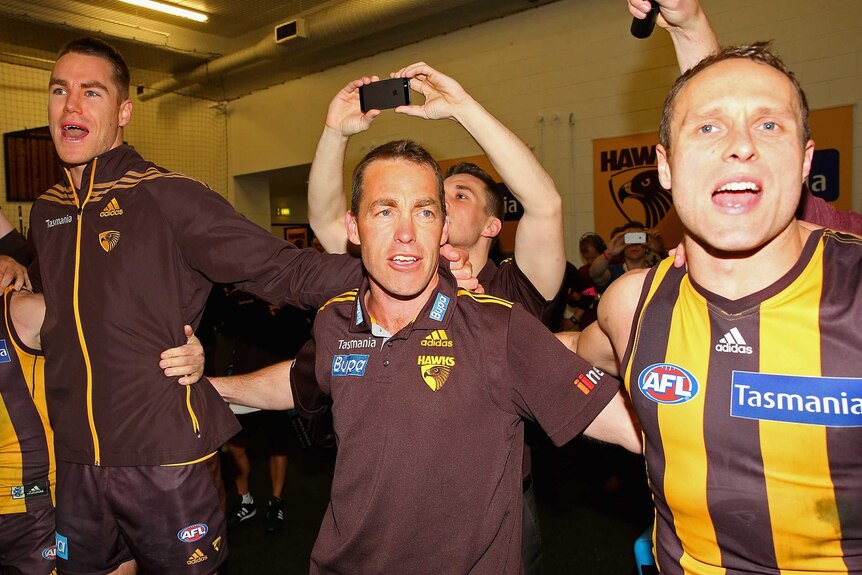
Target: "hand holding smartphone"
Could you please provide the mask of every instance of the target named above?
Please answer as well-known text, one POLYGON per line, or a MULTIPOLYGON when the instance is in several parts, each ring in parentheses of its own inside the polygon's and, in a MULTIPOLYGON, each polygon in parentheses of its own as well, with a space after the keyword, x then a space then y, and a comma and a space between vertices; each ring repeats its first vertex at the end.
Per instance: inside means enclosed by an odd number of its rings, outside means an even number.
POLYGON ((364 85, 359 88, 360 102, 360 108, 363 113, 373 109, 382 110, 410 104, 410 91, 408 78, 390 78, 392 79, 381 80, 364 85))
POLYGON ((656 20, 660 10, 660 6, 656 0, 650 0, 651 6, 650 12, 648 14, 644 19, 633 18, 630 30, 631 34, 636 38, 640 39, 644 39, 650 36, 655 26, 656 20))
POLYGON ((644 232, 629 232, 624 235, 624 244, 642 244, 646 243, 647 239, 647 234, 644 232))

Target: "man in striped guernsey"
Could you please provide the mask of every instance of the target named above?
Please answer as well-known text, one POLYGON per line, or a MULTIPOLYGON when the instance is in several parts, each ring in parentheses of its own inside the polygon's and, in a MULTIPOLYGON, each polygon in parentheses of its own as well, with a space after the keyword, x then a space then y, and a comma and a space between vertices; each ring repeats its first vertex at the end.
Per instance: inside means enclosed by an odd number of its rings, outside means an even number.
POLYGON ((846 573, 862 573, 862 337, 856 324, 862 312, 862 238, 827 230, 813 230, 794 219, 803 183, 810 169, 814 146, 809 134, 807 102, 797 80, 763 44, 725 49, 701 61, 678 79, 665 102, 658 153, 661 184, 671 192, 683 225, 688 268, 674 268, 669 259, 652 270, 628 273, 611 287, 600 304, 599 323, 582 334, 577 351, 613 373, 619 368, 643 428, 648 474, 656 508, 655 546, 658 568, 667 575, 846 573))
MULTIPOLYGON (((521 573, 521 459, 524 419, 538 421, 556 444, 565 443, 587 427, 612 399, 621 399, 614 381, 566 350, 543 325, 520 306, 495 297, 458 290, 453 277, 438 265, 439 247, 446 240, 447 226, 442 180, 436 162, 414 142, 397 141, 373 149, 354 171, 354 198, 346 223, 351 242, 359 245, 367 276, 357 288, 330 300, 317 315, 312 341, 301 351, 288 380, 284 363, 254 374, 210 380, 228 401, 271 409, 298 408, 304 415, 315 416, 332 405, 334 425, 339 444, 331 501, 312 554, 312 573, 521 573)), ((589 433, 625 443, 617 434, 617 420, 598 420, 589 433)), ((628 434, 628 448, 638 449, 638 435, 628 434)))
MULTIPOLYGON (((53 445, 53 433, 49 423, 45 393, 44 358, 41 349, 40 332, 45 312, 44 296, 24 290, 16 292, 11 285, 2 292, 0 299, 0 572, 10 569, 33 575, 55 573, 55 546, 54 489, 56 473, 53 445)), ((200 344, 195 344, 167 350, 163 366, 168 377, 195 372, 202 373, 203 367, 200 344)), ((23 274, 23 267, 10 265, 10 269, 23 274)), ((199 376, 182 380, 188 383, 196 382, 199 376)))
POLYGON ((48 421, 44 383, 44 359, 38 337, 45 309, 41 296, 7 287, 0 298, 0 441, 0 572, 10 568, 17 572, 37 575, 54 573, 54 494, 55 467, 53 453, 53 435, 48 421))

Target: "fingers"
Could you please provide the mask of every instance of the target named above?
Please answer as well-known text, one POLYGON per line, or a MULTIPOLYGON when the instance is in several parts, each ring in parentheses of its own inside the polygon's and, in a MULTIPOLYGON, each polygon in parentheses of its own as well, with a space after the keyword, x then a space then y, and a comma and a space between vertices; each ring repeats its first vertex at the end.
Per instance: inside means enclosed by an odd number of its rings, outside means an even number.
POLYGON ((628 0, 628 7, 630 14, 634 17, 638 19, 644 19, 648 14, 651 8, 650 2, 643 0, 628 0))
POLYGON ((379 80, 379 76, 363 76, 363 77, 352 81, 345 86, 340 93, 349 95, 358 92, 359 88, 363 86, 379 80))
POLYGON ((185 325, 183 329, 188 344, 166 350, 162 353, 159 365, 166 377, 180 377, 179 383, 186 385, 197 382, 203 375, 205 357, 202 345, 190 325, 185 325))
POLYGON ((408 115, 409 116, 420 117, 424 119, 429 119, 429 118, 425 110, 424 106, 411 104, 412 105, 404 105, 394 108, 394 112, 400 114, 408 115))
POLYGON ((435 70, 424 62, 416 62, 418 63, 411 64, 402 68, 391 77, 405 77, 412 78, 418 75, 428 75, 435 72, 435 70))

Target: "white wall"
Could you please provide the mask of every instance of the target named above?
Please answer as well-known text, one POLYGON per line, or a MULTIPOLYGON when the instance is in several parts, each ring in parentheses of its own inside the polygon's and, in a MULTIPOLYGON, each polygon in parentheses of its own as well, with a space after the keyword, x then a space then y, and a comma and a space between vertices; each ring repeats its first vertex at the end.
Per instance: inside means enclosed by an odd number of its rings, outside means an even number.
MULTIPOLYGON (((576 238, 593 227, 592 182, 592 139, 657 130, 661 104, 678 71, 668 35, 659 30, 647 41, 634 40, 628 32, 630 20, 623 0, 565 0, 415 44, 258 92, 230 104, 228 116, 229 177, 310 162, 331 96, 351 79, 368 74, 384 75, 414 61, 424 60, 460 81, 465 88, 533 148, 555 180, 564 199, 569 259, 578 262, 576 238)), ((722 43, 737 43, 774 38, 776 50, 799 75, 813 109, 856 104, 862 99, 862 3, 856 0, 702 0, 722 43)), ((446 121, 429 122, 383 113, 371 130, 352 139, 346 165, 351 168, 369 148, 392 139, 410 137, 422 143, 439 159, 479 154, 480 150, 461 127, 446 121)), ((853 207, 862 212, 862 175, 856 174, 853 207)), ((859 138, 854 145, 854 172, 862 169, 859 138)), ((862 117, 856 112, 854 132, 862 128, 862 117)))

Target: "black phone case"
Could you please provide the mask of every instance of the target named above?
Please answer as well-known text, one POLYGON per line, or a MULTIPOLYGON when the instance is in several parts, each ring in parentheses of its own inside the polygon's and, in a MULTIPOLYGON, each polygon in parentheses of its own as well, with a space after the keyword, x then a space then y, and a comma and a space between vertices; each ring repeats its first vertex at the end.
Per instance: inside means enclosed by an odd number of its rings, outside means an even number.
POLYGON ((393 78, 370 83, 359 88, 360 100, 360 106, 363 113, 373 109, 382 110, 410 104, 409 78, 393 78))

